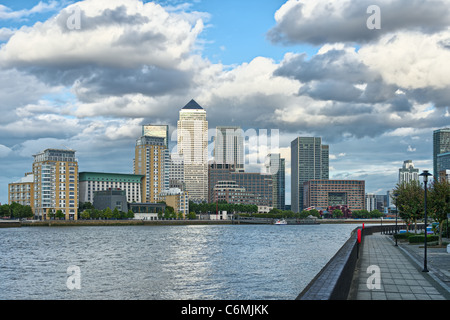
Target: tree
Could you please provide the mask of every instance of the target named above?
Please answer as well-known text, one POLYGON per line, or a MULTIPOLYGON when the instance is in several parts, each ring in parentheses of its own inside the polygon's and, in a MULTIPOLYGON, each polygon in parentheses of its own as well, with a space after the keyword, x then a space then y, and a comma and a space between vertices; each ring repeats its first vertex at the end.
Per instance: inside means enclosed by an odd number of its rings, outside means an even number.
POLYGON ((397 184, 396 188, 393 190, 394 196, 394 202, 397 208, 400 218, 407 223, 407 232, 409 229, 409 223, 413 222, 415 226, 415 231, 417 234, 417 220, 423 216, 424 212, 424 190, 421 185, 419 181, 412 181, 408 183, 397 184))
POLYGON ((134 213, 131 209, 129 210, 128 211, 126 216, 129 220, 130 219, 134 218, 134 213))
POLYGON ((189 219, 191 220, 196 219, 196 216, 195 212, 191 211, 190 213, 189 211, 188 218, 189 219))
POLYGON ((166 206, 165 212, 164 214, 164 218, 168 219, 171 218, 176 218, 175 211, 174 213, 174 208, 170 206, 166 206))
POLYGON ((120 213, 117 207, 116 206, 112 212, 112 218, 116 219, 120 219, 120 213))
POLYGON ((304 219, 308 217, 310 213, 308 210, 302 210, 299 215, 299 218, 304 219))
POLYGON ((55 214, 54 210, 53 210, 50 208, 48 208, 47 211, 47 215, 50 219, 54 219, 55 218, 55 214))
POLYGON ((10 218, 11 216, 10 205, 6 204, 0 206, 0 216, 4 217, 8 217, 10 218))
POLYGON ((89 210, 85 210, 80 214, 82 215, 80 215, 82 219, 89 219, 90 217, 90 215, 89 210))
POLYGON ((339 209, 335 209, 332 214, 333 216, 333 218, 341 218, 343 216, 343 212, 339 209))
POLYGON ((61 219, 65 217, 64 212, 63 214, 62 210, 58 209, 60 210, 57 210, 55 216, 59 219, 61 219))
POLYGON ((33 213, 31 206, 27 205, 25 206, 23 206, 22 213, 22 217, 25 218, 29 218, 33 217, 34 214, 33 213))
POLYGON ((372 218, 380 218, 384 215, 377 209, 375 209, 369 212, 369 217, 372 218))
POLYGON ((309 211, 309 215, 311 215, 315 217, 320 218, 320 213, 317 209, 313 209, 309 211))
POLYGON ((108 206, 107 208, 103 210, 103 215, 106 219, 110 219, 112 216, 112 211, 108 206))
POLYGON ((429 212, 432 218, 439 223, 439 245, 442 246, 442 237, 444 222, 447 218, 447 214, 450 213, 450 183, 445 179, 438 180, 436 179, 432 183, 428 194, 427 201, 427 213, 429 212))

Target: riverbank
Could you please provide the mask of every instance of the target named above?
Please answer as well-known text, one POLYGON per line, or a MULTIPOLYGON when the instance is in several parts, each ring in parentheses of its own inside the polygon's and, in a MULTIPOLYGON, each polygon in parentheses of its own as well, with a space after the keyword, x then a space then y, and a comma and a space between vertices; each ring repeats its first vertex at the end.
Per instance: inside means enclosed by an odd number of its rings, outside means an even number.
MULTIPOLYGON (((62 227, 77 226, 126 226, 133 225, 137 226, 142 225, 154 226, 171 225, 230 225, 236 223, 236 221, 228 220, 44 220, 46 221, 38 220, 28 220, 24 221, 14 220, 4 220, 0 222, 0 228, 22 227, 47 226, 58 226, 62 227)), ((322 219, 317 220, 318 224, 390 224, 395 223, 395 220, 383 220, 381 223, 381 219, 322 219)))

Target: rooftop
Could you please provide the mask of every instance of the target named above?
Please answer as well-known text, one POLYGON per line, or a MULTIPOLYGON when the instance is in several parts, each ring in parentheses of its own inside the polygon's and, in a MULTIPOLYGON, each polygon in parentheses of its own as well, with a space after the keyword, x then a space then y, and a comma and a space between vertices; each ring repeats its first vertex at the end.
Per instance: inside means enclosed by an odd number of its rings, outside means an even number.
POLYGON ((185 105, 182 109, 203 109, 195 100, 191 99, 191 101, 185 105))

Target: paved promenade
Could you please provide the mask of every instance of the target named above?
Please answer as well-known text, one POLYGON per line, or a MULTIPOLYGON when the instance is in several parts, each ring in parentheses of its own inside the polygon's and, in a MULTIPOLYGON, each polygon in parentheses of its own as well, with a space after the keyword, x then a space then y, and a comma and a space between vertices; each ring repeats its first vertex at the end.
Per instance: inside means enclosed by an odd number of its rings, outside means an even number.
POLYGON ((376 233, 372 235, 365 236, 354 278, 349 296, 349 300, 450 300, 450 255, 445 248, 427 248, 427 268, 430 272, 422 272, 424 264, 423 254, 424 250, 423 245, 411 245, 398 241, 398 247, 390 236, 376 233))

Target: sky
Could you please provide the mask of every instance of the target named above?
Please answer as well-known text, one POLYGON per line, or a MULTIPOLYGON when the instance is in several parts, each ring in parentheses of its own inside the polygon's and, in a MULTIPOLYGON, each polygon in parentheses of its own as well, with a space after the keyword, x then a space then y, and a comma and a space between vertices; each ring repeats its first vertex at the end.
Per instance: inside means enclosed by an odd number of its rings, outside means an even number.
POLYGON ((419 170, 432 170, 432 130, 450 126, 450 0, 434 0, 432 6, 425 0, 336 0, 331 2, 323 0, 259 0, 229 1, 207 0, 183 1, 95 0, 77 1, 7 1, 0 3, 0 203, 7 203, 8 184, 19 179, 32 169, 33 154, 48 148, 68 148, 76 150, 80 171, 132 173, 134 146, 144 124, 169 124, 171 133, 175 131, 180 109, 193 98, 206 110, 210 129, 220 125, 241 126, 246 133, 257 133, 261 146, 248 149, 248 171, 259 170, 261 163, 250 160, 255 153, 262 157, 269 151, 281 153, 286 160, 286 203, 290 205, 290 142, 299 136, 317 136, 330 146, 330 179, 351 179, 366 180, 366 193, 385 194, 397 184, 399 169, 405 160, 412 160, 419 170), (279 132, 279 143, 264 149, 265 135, 279 132), (374 3, 379 11, 367 10, 374 3))

